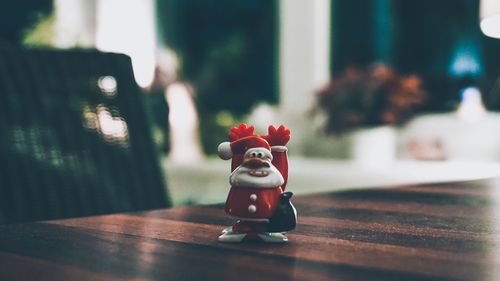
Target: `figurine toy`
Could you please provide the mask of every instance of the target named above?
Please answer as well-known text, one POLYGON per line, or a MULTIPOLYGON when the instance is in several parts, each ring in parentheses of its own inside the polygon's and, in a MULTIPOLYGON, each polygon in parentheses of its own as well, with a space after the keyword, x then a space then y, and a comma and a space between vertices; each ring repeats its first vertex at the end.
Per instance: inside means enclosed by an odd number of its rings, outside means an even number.
POLYGON ((279 243, 289 241, 284 232, 294 229, 296 224, 296 211, 290 200, 293 194, 285 191, 288 177, 288 158, 286 145, 290 138, 290 130, 281 125, 278 129, 271 125, 268 129, 268 134, 262 136, 254 134, 254 127, 241 124, 237 127, 232 128, 229 134, 230 142, 222 142, 218 148, 218 155, 225 160, 231 159, 231 173, 229 179, 231 187, 227 199, 225 209, 226 213, 238 220, 234 225, 223 230, 218 239, 221 242, 238 242, 249 240, 256 240, 274 243, 279 243))

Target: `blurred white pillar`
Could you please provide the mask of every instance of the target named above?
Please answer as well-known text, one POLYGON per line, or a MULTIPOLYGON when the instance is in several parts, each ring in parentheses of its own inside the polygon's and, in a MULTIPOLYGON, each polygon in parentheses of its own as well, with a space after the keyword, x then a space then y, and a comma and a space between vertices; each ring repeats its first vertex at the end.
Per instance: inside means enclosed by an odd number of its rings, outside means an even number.
POLYGON ((97 0, 96 48, 103 51, 123 53, 131 57, 136 81, 142 87, 148 87, 154 78, 156 37, 154 11, 155 7, 153 0, 97 0))
POLYGON ((94 47, 95 45, 96 0, 54 0, 55 12, 55 20, 54 45, 59 48, 84 47, 94 47))
POLYGON ((286 114, 302 114, 311 108, 315 91, 329 81, 330 71, 330 0, 315 0, 311 1, 295 0, 280 0, 280 102, 281 109, 286 114))
POLYGON ((292 130, 293 141, 289 144, 295 155, 304 153, 305 148, 311 144, 311 140, 315 138, 316 131, 306 113, 312 108, 316 91, 327 83, 330 77, 330 22, 331 0, 280 0, 280 7, 280 73, 279 77, 280 83, 280 115, 272 123, 284 123, 292 130))
POLYGON ((187 86, 179 82, 174 82, 166 90, 166 99, 169 106, 169 125, 170 149, 169 158, 176 164, 186 165, 199 163, 203 158, 199 133, 199 121, 194 102, 191 94, 187 86))

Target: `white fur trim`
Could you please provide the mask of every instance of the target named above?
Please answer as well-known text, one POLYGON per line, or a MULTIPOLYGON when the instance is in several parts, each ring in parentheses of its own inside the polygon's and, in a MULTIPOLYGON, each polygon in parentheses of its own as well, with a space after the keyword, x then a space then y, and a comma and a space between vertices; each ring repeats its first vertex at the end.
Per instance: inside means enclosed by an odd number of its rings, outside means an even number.
POLYGON ((230 142, 222 142, 218 147, 218 155, 221 159, 228 160, 232 158, 233 154, 231 149, 230 142))
POLYGON ((278 152, 286 152, 288 150, 286 146, 272 146, 271 149, 271 151, 278 152))

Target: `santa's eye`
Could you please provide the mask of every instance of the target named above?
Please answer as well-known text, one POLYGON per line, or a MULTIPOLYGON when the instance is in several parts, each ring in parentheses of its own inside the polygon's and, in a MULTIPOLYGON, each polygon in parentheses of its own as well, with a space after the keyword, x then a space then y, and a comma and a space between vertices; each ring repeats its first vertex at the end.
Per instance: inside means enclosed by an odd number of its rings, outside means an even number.
POLYGON ((257 153, 257 157, 262 158, 264 157, 262 156, 264 156, 262 152, 258 152, 260 153, 257 153))
POLYGON ((251 152, 250 155, 252 157, 257 157, 257 153, 255 152, 251 152))

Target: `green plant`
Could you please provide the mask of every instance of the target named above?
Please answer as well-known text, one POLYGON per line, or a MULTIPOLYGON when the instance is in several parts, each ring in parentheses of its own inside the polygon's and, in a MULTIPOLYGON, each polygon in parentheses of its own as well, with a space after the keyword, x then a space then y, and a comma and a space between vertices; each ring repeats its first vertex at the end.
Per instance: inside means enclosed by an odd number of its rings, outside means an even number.
POLYGON ((46 47, 52 47, 53 45, 55 19, 54 13, 46 14, 41 13, 37 15, 37 19, 35 24, 25 30, 24 29, 23 45, 27 46, 46 47))

